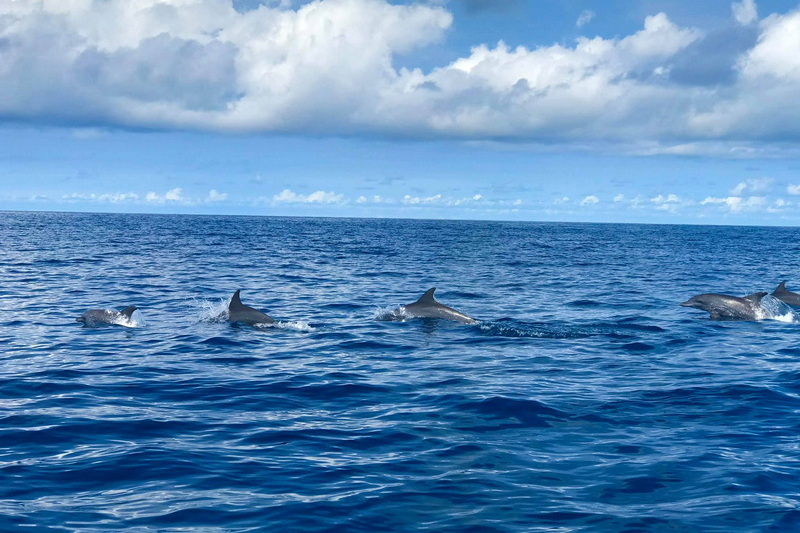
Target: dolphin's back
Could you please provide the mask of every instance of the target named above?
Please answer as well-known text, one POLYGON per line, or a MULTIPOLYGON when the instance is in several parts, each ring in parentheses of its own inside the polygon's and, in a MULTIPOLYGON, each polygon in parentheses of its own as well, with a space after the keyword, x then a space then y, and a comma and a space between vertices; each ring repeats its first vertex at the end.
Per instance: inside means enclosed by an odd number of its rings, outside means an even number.
POLYGON ((787 304, 794 306, 800 306, 800 294, 795 293, 786 289, 785 282, 783 280, 773 292, 772 295, 787 304))
POLYGON ((471 317, 441 303, 436 300, 434 296, 436 288, 434 287, 428 290, 414 303, 402 306, 403 311, 412 316, 426 318, 441 318, 467 324, 474 324, 478 322, 471 317))
POLYGON ((264 313, 242 303, 240 297, 240 290, 237 290, 232 297, 228 307, 228 320, 231 322, 240 322, 248 325, 265 324, 271 324, 275 322, 270 316, 264 313))

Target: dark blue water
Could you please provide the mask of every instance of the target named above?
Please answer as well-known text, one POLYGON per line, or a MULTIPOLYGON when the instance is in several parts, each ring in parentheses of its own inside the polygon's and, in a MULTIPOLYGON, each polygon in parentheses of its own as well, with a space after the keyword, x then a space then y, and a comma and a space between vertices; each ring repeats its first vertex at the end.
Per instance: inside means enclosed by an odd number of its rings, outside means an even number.
POLYGON ((0 532, 360 532, 800 532, 800 324, 775 321, 717 322, 678 303, 700 292, 746 293, 772 289, 785 278, 790 289, 800 290, 800 229, 388 220, 355 220, 25 213, 0 214, 0 532), (433 285, 440 301, 480 319, 478 326, 419 319, 402 322, 375 320, 398 305, 412 302, 433 285), (237 288, 244 302, 278 319, 276 327, 253 328, 214 319, 237 288), (137 305, 137 327, 84 327, 74 319, 90 308, 120 308, 137 305))

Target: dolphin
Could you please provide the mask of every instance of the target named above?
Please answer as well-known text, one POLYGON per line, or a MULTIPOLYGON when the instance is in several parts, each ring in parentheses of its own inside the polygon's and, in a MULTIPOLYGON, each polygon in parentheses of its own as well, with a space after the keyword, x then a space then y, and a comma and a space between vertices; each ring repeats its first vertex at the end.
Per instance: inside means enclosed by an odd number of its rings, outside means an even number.
POLYGON ((780 300, 785 303, 794 306, 800 306, 800 294, 787 290, 785 286, 786 281, 782 281, 778 286, 771 294, 780 300))
POLYGON ((410 304, 404 305, 399 308, 400 312, 412 317, 429 318, 440 318, 455 321, 466 324, 476 324, 478 321, 454 309, 440 303, 434 297, 435 287, 425 292, 416 302, 410 304))
POLYGON ((130 306, 120 311, 104 309, 94 309, 86 311, 80 316, 75 319, 87 326, 94 326, 104 324, 117 324, 124 325, 125 322, 130 322, 133 313, 138 308, 134 306, 130 306))
POLYGON ((239 322, 248 325, 267 324, 271 324, 276 321, 266 314, 246 305, 242 304, 240 297, 240 289, 233 294, 228 307, 228 322, 239 322))
POLYGON ((766 296, 767 292, 759 292, 743 297, 738 297, 729 295, 709 293, 697 295, 679 305, 700 309, 710 313, 710 318, 714 320, 758 320, 764 317, 764 311, 760 304, 761 299, 766 296))

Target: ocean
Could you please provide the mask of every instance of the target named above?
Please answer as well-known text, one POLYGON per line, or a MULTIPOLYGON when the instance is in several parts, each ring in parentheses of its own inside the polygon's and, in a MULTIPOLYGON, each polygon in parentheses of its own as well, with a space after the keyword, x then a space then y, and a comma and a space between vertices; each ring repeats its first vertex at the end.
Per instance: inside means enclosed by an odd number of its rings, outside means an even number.
POLYGON ((678 306, 692 295, 711 291, 740 295, 773 290, 781 280, 800 292, 800 228, 534 223, 512 222, 39 213, 4 212, 0 220, 0 532, 396 532, 475 533, 800 532, 800 325, 793 320, 711 321, 707 313, 678 306), (433 286, 439 301, 479 320, 475 325, 431 319, 386 320, 394 308, 414 301, 433 286), (272 327, 251 327, 224 321, 227 302, 240 289, 243 302, 276 318, 272 327), (131 324, 87 327, 75 319, 88 309, 119 309, 138 306, 131 324))

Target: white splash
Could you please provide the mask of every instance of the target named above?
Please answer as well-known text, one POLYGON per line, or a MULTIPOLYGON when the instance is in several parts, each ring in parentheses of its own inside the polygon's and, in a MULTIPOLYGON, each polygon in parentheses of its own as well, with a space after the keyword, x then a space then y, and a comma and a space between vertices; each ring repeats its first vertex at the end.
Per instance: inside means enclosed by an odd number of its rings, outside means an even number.
POLYGON ((199 308, 199 315, 198 320, 201 322, 210 322, 214 323, 227 321, 228 317, 228 312, 229 298, 222 298, 218 300, 202 300, 194 299, 194 306, 199 308))
POLYGON ((303 332, 313 332, 317 329, 303 321, 277 321, 270 324, 255 324, 253 327, 261 329, 275 328, 279 329, 303 332))
POLYGON ((131 315, 129 319, 124 315, 120 313, 115 318, 112 323, 120 326, 132 328, 145 327, 146 323, 141 312, 137 308, 131 315))
POLYGON ((374 319, 380 321, 405 321, 412 317, 406 313, 403 306, 388 306, 384 307, 375 308, 374 319))
POLYGON ((761 299, 760 304, 760 312, 757 318, 760 320, 773 320, 788 323, 796 323, 800 322, 800 315, 795 311, 791 307, 774 296, 768 294, 761 299))

